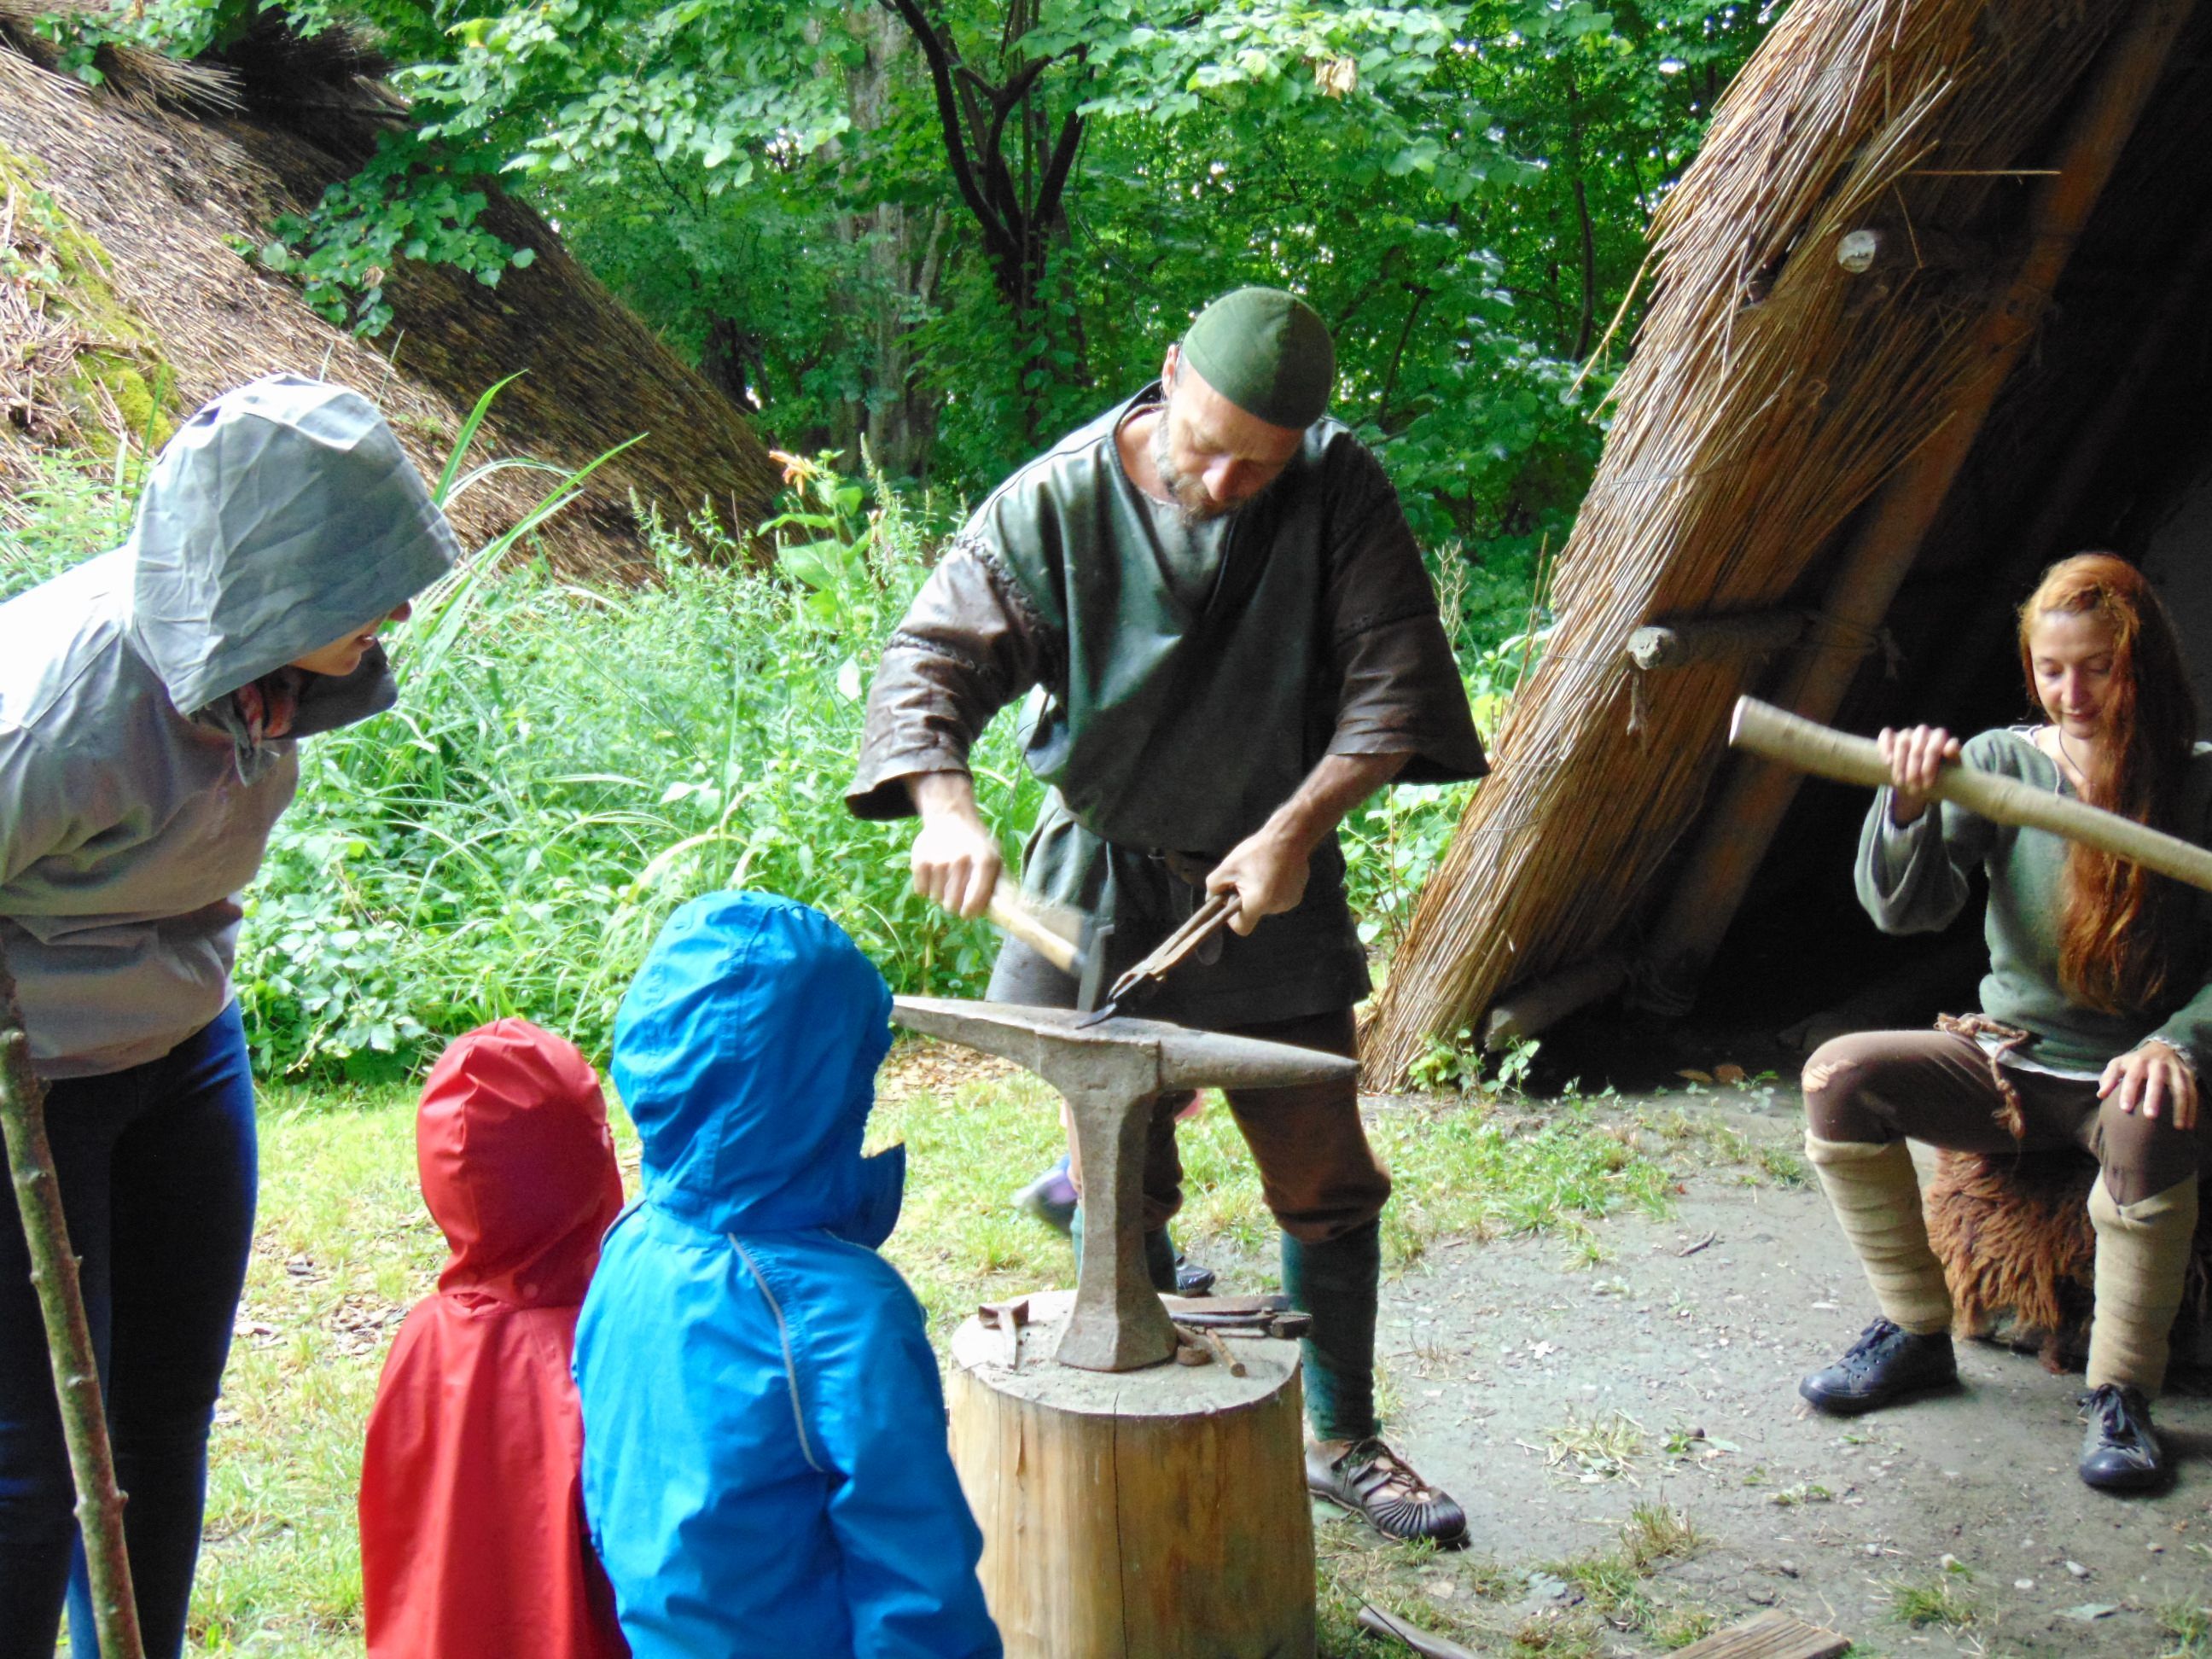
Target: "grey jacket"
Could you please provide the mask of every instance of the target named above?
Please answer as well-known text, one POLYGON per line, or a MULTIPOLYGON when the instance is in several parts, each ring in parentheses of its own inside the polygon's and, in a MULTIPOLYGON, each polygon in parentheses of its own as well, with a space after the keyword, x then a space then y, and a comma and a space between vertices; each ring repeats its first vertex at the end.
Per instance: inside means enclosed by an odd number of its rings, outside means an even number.
POLYGON ((297 787, 296 738, 350 723, 390 706, 397 692, 380 647, 344 678, 308 674, 289 736, 252 744, 231 702, 238 689, 391 611, 450 568, 458 550, 451 530, 380 415, 359 393, 293 377, 272 375, 225 395, 197 413, 157 459, 127 543, 0 605, 0 939, 17 981, 36 1070, 52 1079, 105 1074, 159 1058, 219 1014, 228 1000, 242 890, 257 872, 270 830, 297 787))

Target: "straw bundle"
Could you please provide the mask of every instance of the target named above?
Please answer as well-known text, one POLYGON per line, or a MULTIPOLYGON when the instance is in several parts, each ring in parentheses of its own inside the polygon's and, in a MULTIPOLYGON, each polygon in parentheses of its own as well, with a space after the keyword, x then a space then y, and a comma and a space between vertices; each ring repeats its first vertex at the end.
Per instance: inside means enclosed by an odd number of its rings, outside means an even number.
MULTIPOLYGON (((96 91, 51 69, 52 49, 25 22, 53 0, 0 0, 0 171, 32 180, 99 252, 100 303, 129 319, 173 378, 172 411, 183 411, 252 376, 283 369, 349 384, 374 398, 418 464, 434 476, 469 408, 497 380, 529 371, 501 394, 476 453, 520 455, 576 468, 641 432, 648 436, 599 471, 584 498, 541 533, 556 568, 576 575, 644 574, 646 550, 633 498, 679 522, 703 507, 737 534, 760 521, 780 489, 780 473, 739 413, 571 259, 543 218, 495 190, 481 222, 511 245, 534 249, 537 261, 489 288, 453 269, 404 263, 386 282, 396 324, 374 343, 333 328, 304 305, 291 285, 241 260, 232 242, 264 240, 272 218, 311 208, 328 185, 350 173, 406 106, 368 75, 376 60, 343 36, 301 40, 276 18, 219 61, 181 65, 148 53, 103 60, 110 82, 96 91)), ((453 514, 465 538, 480 544, 514 523, 544 491, 544 475, 507 471, 477 483, 453 514)), ((12 441, 53 443, 70 437, 50 400, 0 427, 0 467, 12 441)), ((80 324, 47 311, 31 335, 21 316, 0 317, 6 343, 27 342, 51 370, 56 333, 80 324)))
MULTIPOLYGON (((1714 661, 1674 671, 1638 693, 1623 654, 1632 631, 1656 617, 1762 610, 1788 597, 1854 510, 1938 428, 1983 365, 1974 337, 2004 271, 1931 264, 1907 273, 1875 304, 1834 257, 1839 238, 1873 222, 1986 246, 2015 228, 2024 192, 2018 171, 2126 9, 2062 0, 1802 0, 1790 9, 1725 98, 1699 156, 1654 224, 1659 289, 1616 395, 1618 415, 1599 470, 1559 562, 1553 643, 1511 711, 1497 762, 1425 896, 1365 1038, 1370 1081, 1394 1085, 1435 1033, 1455 1030, 1509 985, 1589 955, 1612 939, 1698 810, 1721 753, 1727 713, 1748 665, 1714 661)), ((1869 636, 1817 626, 1806 649, 1864 652, 1869 636)))

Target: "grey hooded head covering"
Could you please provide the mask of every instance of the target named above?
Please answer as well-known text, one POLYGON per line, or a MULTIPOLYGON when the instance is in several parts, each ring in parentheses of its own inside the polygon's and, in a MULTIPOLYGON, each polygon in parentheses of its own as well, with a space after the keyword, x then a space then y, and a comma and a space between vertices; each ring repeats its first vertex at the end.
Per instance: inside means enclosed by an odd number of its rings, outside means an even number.
MULTIPOLYGON (((132 634, 179 711, 191 714, 246 684, 385 616, 451 568, 459 551, 453 533, 380 413, 359 392, 289 375, 269 375, 210 402, 165 447, 145 487, 132 539, 132 634)), ((395 692, 380 648, 341 684, 319 690, 342 708, 316 708, 315 730, 390 707, 395 692)))
POLYGON ((397 690, 380 646, 347 677, 303 674, 289 732, 264 742, 247 731, 230 693, 380 618, 450 569, 458 548, 422 478, 372 404, 356 392, 283 375, 245 386, 205 406, 167 445, 151 471, 131 540, 0 605, 0 939, 18 981, 34 1064, 48 1078, 107 1074, 160 1058, 217 1017, 228 1001, 241 900, 298 780, 295 738, 362 719, 392 703, 397 690))

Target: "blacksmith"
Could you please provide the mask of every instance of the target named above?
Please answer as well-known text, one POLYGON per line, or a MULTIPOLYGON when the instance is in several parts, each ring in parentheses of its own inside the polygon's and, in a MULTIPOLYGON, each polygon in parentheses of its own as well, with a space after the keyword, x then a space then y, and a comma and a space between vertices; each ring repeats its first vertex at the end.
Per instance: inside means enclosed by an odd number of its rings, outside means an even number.
MULTIPOLYGON (((1111 971, 1136 960, 1216 891, 1238 894, 1232 934, 1171 975, 1146 1015, 1348 1054, 1354 1051, 1353 1006, 1371 989, 1334 832, 1344 814, 1388 781, 1457 781, 1482 775, 1484 757, 1430 585, 1395 495, 1374 456, 1325 410, 1334 376, 1334 347, 1320 316, 1291 294, 1246 288, 1213 302, 1166 353, 1160 380, 1075 432, 998 487, 956 538, 888 645, 873 690, 851 810, 867 819, 920 813, 912 863, 916 889, 965 917, 981 915, 1000 871, 997 842, 978 811, 967 762, 971 744, 994 714, 1035 686, 1043 689, 1026 760, 1052 790, 1024 848, 1025 890, 1097 914, 1114 925, 1111 971)), ((1464 1516, 1379 1439, 1372 1380, 1381 1211, 1390 1192, 1347 1085, 1231 1092, 1228 1098, 1281 1229, 1284 1288, 1315 1317, 1304 1358, 1310 1486, 1395 1537, 1462 1540, 1464 1516)), ((1147 1150, 1145 1219, 1157 1282, 1173 1286, 1164 1229, 1182 1200, 1171 1095, 1159 1103, 1147 1150)), ((1071 1006, 1076 987, 1024 945, 1007 943, 989 988, 994 1000, 1071 1006)))

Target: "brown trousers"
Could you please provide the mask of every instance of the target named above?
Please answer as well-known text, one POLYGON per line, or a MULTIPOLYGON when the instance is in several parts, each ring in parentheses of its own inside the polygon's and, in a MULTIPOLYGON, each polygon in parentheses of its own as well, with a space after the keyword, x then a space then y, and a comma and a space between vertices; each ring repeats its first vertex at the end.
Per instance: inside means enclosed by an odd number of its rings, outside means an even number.
POLYGON ((1972 1037, 1939 1030, 1857 1032, 1826 1042, 1810 1056, 1802 1075, 1809 1132, 1822 1140, 1881 1144, 1906 1137, 1948 1150, 1989 1155, 2078 1144, 2098 1160, 2112 1200, 2126 1206, 2165 1191, 2197 1172, 2208 1147, 2203 1101, 2197 1127, 2185 1132, 2174 1127, 2168 1106, 2154 1119, 2122 1110, 2116 1098, 2099 1101, 2096 1083, 2007 1066, 2002 1073, 2017 1100, 2025 1131, 2017 1139, 2004 1121, 2008 1101, 1986 1053, 1972 1037))
MULTIPOLYGON (((1349 1082, 1223 1091, 1261 1176, 1265 1202, 1284 1231, 1305 1243, 1328 1243, 1368 1224, 1378 1217, 1391 1192, 1390 1178, 1371 1148, 1358 1114, 1356 1084, 1349 1082)), ((1182 1204, 1182 1171, 1176 1141, 1176 1117, 1194 1098, 1188 1091, 1159 1096, 1149 1125, 1144 1178, 1144 1226, 1149 1231, 1164 1226, 1182 1204)), ((989 1000, 1072 1008, 1078 990, 1075 981, 1018 942, 1009 940, 1000 951, 988 991, 989 1000)), ((1219 1028, 1230 1033, 1349 1056, 1357 1053, 1352 1010, 1343 1008, 1286 1020, 1219 1028)))

